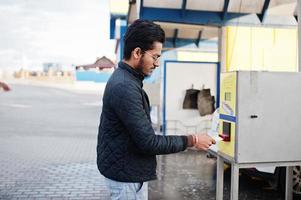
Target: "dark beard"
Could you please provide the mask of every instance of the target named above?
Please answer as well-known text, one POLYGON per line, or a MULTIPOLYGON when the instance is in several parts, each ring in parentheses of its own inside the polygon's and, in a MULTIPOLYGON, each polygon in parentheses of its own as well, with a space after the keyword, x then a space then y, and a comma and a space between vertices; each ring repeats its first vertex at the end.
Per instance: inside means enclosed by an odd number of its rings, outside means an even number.
POLYGON ((138 67, 136 69, 139 73, 143 74, 143 75, 145 78, 150 76, 151 75, 144 74, 143 71, 144 62, 143 59, 144 56, 142 56, 139 61, 138 63, 138 67))

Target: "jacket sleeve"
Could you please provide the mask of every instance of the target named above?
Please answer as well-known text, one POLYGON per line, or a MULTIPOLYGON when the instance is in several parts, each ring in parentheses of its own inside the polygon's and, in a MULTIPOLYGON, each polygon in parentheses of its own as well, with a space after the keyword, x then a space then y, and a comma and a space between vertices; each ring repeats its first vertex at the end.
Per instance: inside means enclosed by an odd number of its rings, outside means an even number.
POLYGON ((151 155, 167 154, 179 152, 185 150, 187 147, 187 136, 168 136, 156 135, 153 129, 145 111, 143 107, 142 95, 140 89, 136 85, 132 84, 121 84, 121 83, 112 88, 111 99, 111 105, 116 114, 125 126, 134 142, 136 145, 143 153, 151 155))

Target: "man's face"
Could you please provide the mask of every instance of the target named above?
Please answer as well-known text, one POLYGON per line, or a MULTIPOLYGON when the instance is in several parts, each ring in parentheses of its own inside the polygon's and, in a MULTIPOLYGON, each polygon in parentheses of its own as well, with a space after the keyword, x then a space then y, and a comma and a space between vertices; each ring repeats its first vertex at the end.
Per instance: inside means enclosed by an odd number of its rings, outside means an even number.
POLYGON ((145 51, 139 61, 138 65, 138 69, 146 76, 150 76, 154 70, 154 69, 158 67, 159 65, 160 60, 159 59, 161 55, 162 45, 162 43, 158 42, 154 42, 152 50, 149 50, 145 51))

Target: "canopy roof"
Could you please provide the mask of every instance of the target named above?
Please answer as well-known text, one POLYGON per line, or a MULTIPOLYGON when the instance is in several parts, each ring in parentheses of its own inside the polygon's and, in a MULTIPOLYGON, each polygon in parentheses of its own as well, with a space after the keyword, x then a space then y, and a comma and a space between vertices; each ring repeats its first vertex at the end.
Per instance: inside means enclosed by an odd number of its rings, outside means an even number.
POLYGON ((157 22, 162 26, 166 33, 167 38, 171 38, 194 39, 196 42, 205 39, 213 39, 217 38, 218 32, 218 27, 227 25, 256 26, 283 27, 295 27, 298 25, 297 18, 297 0, 200 0, 144 0, 130 0, 130 4, 127 19, 129 24, 138 18, 151 20, 157 22))

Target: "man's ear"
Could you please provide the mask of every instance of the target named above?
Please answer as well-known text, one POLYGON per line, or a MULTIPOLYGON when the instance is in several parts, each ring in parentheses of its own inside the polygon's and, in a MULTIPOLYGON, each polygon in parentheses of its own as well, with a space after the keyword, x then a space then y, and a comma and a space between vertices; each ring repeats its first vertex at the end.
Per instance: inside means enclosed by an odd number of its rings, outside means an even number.
POLYGON ((132 54, 135 59, 139 59, 142 55, 142 51, 141 48, 137 47, 132 51, 132 54))

